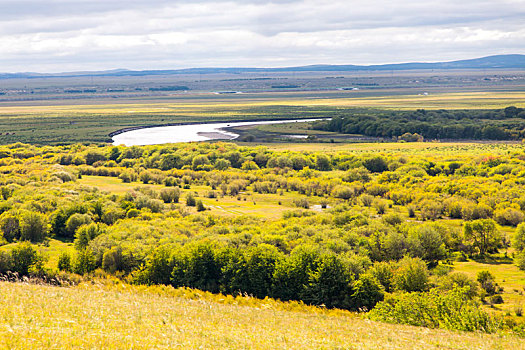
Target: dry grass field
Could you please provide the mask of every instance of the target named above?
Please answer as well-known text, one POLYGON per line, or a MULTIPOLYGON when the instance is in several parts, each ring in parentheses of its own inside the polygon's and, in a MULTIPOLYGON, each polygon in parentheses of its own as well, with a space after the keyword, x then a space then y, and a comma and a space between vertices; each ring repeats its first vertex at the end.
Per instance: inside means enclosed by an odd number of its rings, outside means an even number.
POLYGON ((366 320, 348 312, 330 311, 308 307, 295 303, 291 304, 241 297, 234 298, 200 292, 157 287, 106 286, 101 284, 84 284, 74 287, 60 287, 19 283, 1 283, 0 288, 0 348, 11 349, 92 349, 96 348, 127 349, 367 349, 523 349, 523 340, 512 336, 454 332, 380 323, 366 320))

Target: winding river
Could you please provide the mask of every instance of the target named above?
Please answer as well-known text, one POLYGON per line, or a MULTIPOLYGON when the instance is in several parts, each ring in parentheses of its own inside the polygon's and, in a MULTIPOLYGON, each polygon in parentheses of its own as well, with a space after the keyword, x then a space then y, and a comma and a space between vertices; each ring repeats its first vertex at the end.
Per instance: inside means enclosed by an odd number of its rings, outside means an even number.
POLYGON ((224 128, 255 125, 270 124, 278 124, 300 122, 309 122, 321 119, 299 119, 289 120, 232 122, 192 124, 183 125, 152 127, 142 128, 124 132, 112 136, 114 145, 124 145, 128 146, 141 145, 149 145, 170 143, 202 141, 217 140, 231 140, 237 138, 238 134, 224 130, 224 128))

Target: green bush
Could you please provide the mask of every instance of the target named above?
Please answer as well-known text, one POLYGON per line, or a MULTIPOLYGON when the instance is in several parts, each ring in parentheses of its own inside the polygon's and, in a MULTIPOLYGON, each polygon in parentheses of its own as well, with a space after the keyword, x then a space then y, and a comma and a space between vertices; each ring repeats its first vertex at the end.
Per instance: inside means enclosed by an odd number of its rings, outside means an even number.
POLYGON ((28 275, 30 271, 38 271, 43 269, 44 259, 42 255, 37 252, 33 245, 28 242, 24 242, 19 244, 11 250, 11 256, 11 271, 17 273, 21 276, 28 275))
POLYGON ((57 267, 59 271, 72 272, 71 256, 68 253, 64 252, 59 256, 57 267))
POLYGON ((91 216, 88 214, 73 213, 66 221, 65 228, 66 232, 69 237, 74 237, 77 230, 80 226, 90 224, 92 221, 91 216))
POLYGON ((422 326, 432 328, 440 328, 452 330, 471 331, 481 331, 489 333, 495 332, 499 325, 485 312, 481 310, 478 304, 468 297, 467 292, 468 287, 463 288, 455 287, 453 290, 446 292, 434 289, 429 292, 421 292, 405 293, 390 295, 383 301, 378 303, 376 306, 368 315, 370 319, 384 322, 406 324, 416 326, 422 326))
POLYGON ((428 286, 428 269, 426 264, 422 260, 418 258, 404 257, 398 264, 398 268, 395 270, 393 279, 394 289, 399 291, 414 292, 427 290, 428 286))
POLYGON ((34 242, 42 242, 48 235, 49 230, 47 218, 44 214, 39 213, 35 212, 27 212, 22 214, 20 222, 20 239, 29 241, 34 242))
POLYGON ((92 272, 96 269, 96 260, 94 255, 92 251, 88 248, 78 251, 73 266, 73 272, 81 275, 92 272))

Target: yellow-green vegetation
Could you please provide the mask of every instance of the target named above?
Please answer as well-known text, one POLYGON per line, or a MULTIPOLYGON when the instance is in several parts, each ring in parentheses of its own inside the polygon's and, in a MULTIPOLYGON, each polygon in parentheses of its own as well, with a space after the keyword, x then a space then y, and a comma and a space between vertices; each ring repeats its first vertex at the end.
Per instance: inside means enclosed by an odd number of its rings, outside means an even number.
POLYGON ((67 101, 53 101, 48 105, 25 103, 15 103, 3 106, 0 110, 0 143, 5 144, 17 142, 44 144, 68 144, 76 142, 110 142, 109 134, 123 128, 170 124, 229 121, 265 120, 332 117, 341 114, 352 114, 357 112, 376 113, 380 111, 425 109, 429 110, 480 109, 502 109, 509 106, 524 107, 525 93, 522 91, 451 93, 438 93, 425 96, 417 94, 367 97, 356 97, 343 93, 334 95, 334 93, 300 93, 244 94, 240 97, 226 97, 216 98, 206 94, 187 97, 162 98, 147 100, 133 99, 116 104, 101 100, 77 104, 67 101))
POLYGON ((261 299, 266 297, 358 312, 374 320, 454 330, 524 335, 523 296, 525 260, 525 152, 521 144, 493 144, 413 143, 326 145, 326 151, 315 150, 311 144, 268 147, 216 142, 133 147, 72 145, 40 147, 14 143, 0 148, 0 272, 11 280, 24 275, 58 283, 54 276, 74 282, 82 276, 111 276, 132 285, 168 285, 175 288, 188 287, 228 295, 248 294, 261 299))
POLYGON ((287 349, 333 349, 337 348, 366 349, 522 349, 522 339, 508 335, 495 335, 422 329, 417 327, 384 324, 363 319, 350 314, 303 306, 296 303, 285 303, 242 297, 236 298, 188 290, 155 287, 143 288, 122 285, 112 286, 85 284, 70 288, 2 282, 0 286, 0 325, 0 347, 12 349, 91 348, 125 348, 148 349, 158 348, 287 349))

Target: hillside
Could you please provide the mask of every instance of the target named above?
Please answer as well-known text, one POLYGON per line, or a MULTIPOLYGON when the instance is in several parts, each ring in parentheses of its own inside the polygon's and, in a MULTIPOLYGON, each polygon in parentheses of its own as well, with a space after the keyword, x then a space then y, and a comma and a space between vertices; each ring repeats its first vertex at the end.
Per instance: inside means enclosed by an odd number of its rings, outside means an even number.
POLYGON ((121 348, 150 349, 155 348, 290 349, 332 349, 337 348, 370 349, 519 349, 522 345, 520 338, 494 335, 452 332, 378 323, 362 319, 352 314, 335 311, 330 312, 298 305, 256 300, 249 298, 234 298, 219 299, 209 294, 165 288, 139 288, 124 286, 83 285, 70 288, 2 282, 0 286, 0 347, 12 349, 88 348, 121 348))
POLYGON ((167 70, 136 70, 118 69, 102 71, 71 72, 55 73, 46 74, 46 73, 25 72, 21 73, 0 73, 0 79, 57 77, 68 78, 72 77, 93 76, 118 77, 119 76, 149 76, 181 74, 214 74, 225 73, 229 74, 252 73, 299 72, 335 72, 387 70, 409 70, 420 69, 424 70, 445 69, 525 69, 525 55, 517 54, 510 54, 508 55, 496 55, 472 59, 430 63, 424 62, 413 62, 394 64, 368 65, 314 65, 290 67, 269 68, 243 67, 227 67, 223 68, 215 67, 191 68, 167 70))

